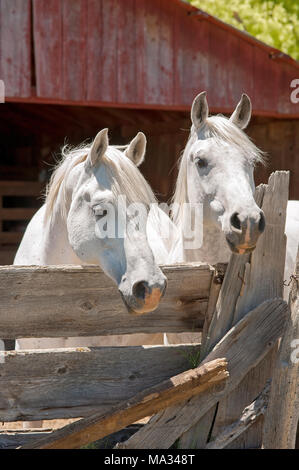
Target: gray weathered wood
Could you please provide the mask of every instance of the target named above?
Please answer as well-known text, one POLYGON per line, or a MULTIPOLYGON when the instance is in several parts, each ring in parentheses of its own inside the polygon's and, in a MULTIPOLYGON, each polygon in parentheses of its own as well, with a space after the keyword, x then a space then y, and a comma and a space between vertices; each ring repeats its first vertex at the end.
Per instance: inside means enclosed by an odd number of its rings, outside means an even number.
POLYGON ((226 379, 228 376, 226 360, 222 358, 207 363, 194 369, 188 370, 166 380, 148 389, 143 390, 129 400, 123 401, 118 405, 106 413, 98 413, 89 417, 82 419, 52 433, 52 435, 38 441, 33 445, 23 447, 26 448, 53 449, 70 449, 79 448, 89 443, 93 442, 121 429, 141 419, 154 414, 160 410, 178 403, 183 400, 187 400, 194 396, 198 396, 202 393, 212 389, 215 384, 222 384, 224 389, 226 379))
POLYGON ((179 405, 171 407, 160 413, 148 424, 123 444, 121 448, 168 448, 185 432, 189 429, 212 407, 216 404, 220 397, 232 391, 242 380, 247 375, 248 371, 259 363, 271 348, 283 331, 288 305, 281 299, 276 299, 265 302, 250 312, 231 329, 214 348, 201 364, 224 356, 228 363, 229 377, 224 391, 215 390, 199 397, 195 397, 179 405))
POLYGON ((196 354, 199 345, 184 345, 180 346, 77 348, 50 350, 40 350, 5 352, 0 352, 0 421, 32 420, 83 417, 99 411, 106 411, 121 401, 129 399, 145 388, 150 387, 190 368, 189 354, 196 354))
POLYGON ((270 384, 268 383, 260 395, 248 406, 244 409, 239 419, 230 425, 221 432, 216 438, 216 439, 208 443, 205 448, 210 449, 222 449, 226 448, 255 423, 260 417, 264 415, 267 408, 269 397, 270 388, 270 384))
POLYGON ((298 249, 295 272, 293 277, 289 299, 290 312, 287 321, 286 328, 279 347, 279 352, 273 373, 271 390, 269 404, 265 418, 263 433, 263 447, 275 449, 294 449, 296 444, 296 434, 299 421, 299 354, 295 352, 299 347, 299 247, 298 249))
MULTIPOLYGON (((215 310, 209 322, 208 328, 204 325, 205 334, 202 339, 201 358, 204 358, 212 348, 224 335, 234 323, 235 308, 239 297, 243 293, 244 287, 244 273, 247 265, 250 259, 250 255, 235 255, 233 254, 230 259, 218 298, 215 310)), ((179 446, 182 447, 203 448, 207 442, 215 416, 219 409, 215 407, 210 409, 204 417, 195 426, 182 436, 179 446)), ((265 189, 265 185, 261 185, 256 189, 255 198, 258 205, 261 207, 265 189)))
MULTIPOLYGON (((284 232, 286 209, 288 194, 289 172, 274 172, 269 179, 268 185, 262 185, 257 188, 255 197, 257 204, 261 206, 265 214, 266 222, 266 229, 251 256, 241 256, 232 255, 220 293, 214 316, 210 326, 207 341, 202 348, 202 354, 209 350, 227 330, 249 311, 263 301, 273 297, 282 297, 283 291, 283 279, 285 256, 285 237, 284 232)), ((252 401, 260 393, 266 382, 271 377, 275 350, 274 348, 258 367, 256 371, 252 370, 240 385, 231 395, 224 398, 219 404, 216 417, 213 426, 213 437, 236 420, 246 405, 252 401)), ((261 446, 262 421, 260 420, 246 433, 242 437, 244 447, 257 447, 261 446)), ((211 425, 204 426, 199 424, 200 433, 208 437, 211 425)), ((236 441, 233 445, 238 447, 242 444, 236 441)), ((203 438, 199 436, 198 441, 202 442, 203 438)), ((190 430, 190 433, 195 434, 195 430, 190 430)), ((215 415, 211 412, 210 417, 215 415)))
MULTIPOLYGON (((274 297, 283 297, 284 266, 285 260, 286 240, 284 232, 289 183, 289 171, 277 171, 269 177, 268 185, 264 185, 264 193, 262 205, 266 220, 266 228, 248 262, 245 267, 245 271, 243 275, 244 284, 236 303, 233 324, 241 318, 250 310, 264 300, 274 297)), ((212 435, 214 439, 222 429, 238 419, 243 409, 256 398, 272 375, 277 351, 277 343, 256 369, 252 370, 231 395, 224 398, 219 404, 212 435)), ((250 428, 231 444, 231 448, 259 448, 262 444, 263 417, 260 418, 250 428)))
POLYGON ((197 263, 189 263, 185 265, 164 266, 163 270, 168 279, 167 291, 156 311, 140 316, 128 313, 113 281, 104 274, 98 266, 51 266, 43 267, 29 266, 25 267, 13 266, 0 267, 0 337, 10 339, 32 337, 93 336, 141 333, 201 331, 206 313, 213 270, 209 265, 197 263))
POLYGON ((50 434, 50 430, 41 429, 41 431, 37 430, 30 432, 16 430, 14 431, 10 431, 8 430, 0 432, 0 449, 15 449, 23 445, 33 443, 35 442, 43 436, 44 437, 50 434))

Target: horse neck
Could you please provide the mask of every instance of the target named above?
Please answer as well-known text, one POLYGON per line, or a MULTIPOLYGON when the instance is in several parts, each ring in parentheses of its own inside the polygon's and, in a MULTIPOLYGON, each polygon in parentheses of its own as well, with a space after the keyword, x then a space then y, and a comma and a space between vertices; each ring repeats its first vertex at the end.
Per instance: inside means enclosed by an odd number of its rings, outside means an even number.
MULTIPOLYGON (((206 215, 207 211, 203 210, 203 239, 201 247, 197 249, 187 249, 182 246, 181 249, 183 261, 198 261, 210 264, 215 264, 221 262, 228 262, 231 254, 230 250, 226 242, 224 234, 220 228, 209 220, 206 215)), ((180 238, 182 244, 183 236, 183 227, 186 226, 183 219, 180 229, 180 238)))
MULTIPOLYGON (((84 264, 76 255, 69 244, 66 220, 62 216, 59 210, 56 209, 51 218, 51 221, 46 222, 44 226, 43 245, 42 249, 44 262, 46 264, 84 264)), ((60 203, 57 200, 57 205, 60 203)))

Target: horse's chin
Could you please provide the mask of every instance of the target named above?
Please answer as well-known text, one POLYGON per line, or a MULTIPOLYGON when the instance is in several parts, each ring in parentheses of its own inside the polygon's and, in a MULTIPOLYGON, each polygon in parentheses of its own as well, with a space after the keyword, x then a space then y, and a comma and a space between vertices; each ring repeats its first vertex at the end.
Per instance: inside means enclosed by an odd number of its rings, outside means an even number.
POLYGON ((227 237, 226 240, 230 249, 233 253, 241 255, 246 254, 252 253, 255 250, 256 246, 257 245, 251 245, 253 246, 247 245, 236 245, 231 242, 227 237))

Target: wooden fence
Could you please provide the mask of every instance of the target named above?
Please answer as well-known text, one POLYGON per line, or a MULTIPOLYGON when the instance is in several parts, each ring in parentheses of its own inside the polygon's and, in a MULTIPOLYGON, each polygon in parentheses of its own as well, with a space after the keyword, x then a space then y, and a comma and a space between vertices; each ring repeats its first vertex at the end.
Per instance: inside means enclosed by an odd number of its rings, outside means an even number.
POLYGON ((159 413, 119 448, 168 448, 179 439, 179 446, 185 448, 262 447, 294 447, 298 417, 298 365, 291 362, 290 340, 298 333, 297 273, 294 277, 291 310, 282 298, 285 249, 284 223, 288 191, 288 172, 277 172, 270 177, 269 184, 260 186, 256 193, 256 200, 265 212, 267 227, 252 255, 232 256, 227 268, 197 263, 162 267, 168 279, 167 291, 157 311, 141 316, 130 315, 125 309, 114 284, 95 266, 26 267, 4 266, 0 268, 0 338, 114 335, 119 334, 169 332, 198 332, 202 337, 201 344, 157 346, 79 348, 1 352, 0 357, 0 421, 7 421, 81 417, 81 419, 57 431, 34 434, 0 432, 0 447, 59 448, 76 448, 114 432, 143 417, 159 413), (277 343, 287 324, 287 331, 281 344, 283 348, 277 354, 277 343), (270 380, 280 383, 280 397, 276 396, 278 387, 270 387, 270 380), (284 429, 275 440, 272 430, 280 427, 284 429), (286 399, 290 384, 293 400, 286 399), (276 406, 279 399, 286 403, 285 407, 276 406), (195 362, 201 348, 200 361, 195 362), (288 439, 284 438, 287 429, 288 439))

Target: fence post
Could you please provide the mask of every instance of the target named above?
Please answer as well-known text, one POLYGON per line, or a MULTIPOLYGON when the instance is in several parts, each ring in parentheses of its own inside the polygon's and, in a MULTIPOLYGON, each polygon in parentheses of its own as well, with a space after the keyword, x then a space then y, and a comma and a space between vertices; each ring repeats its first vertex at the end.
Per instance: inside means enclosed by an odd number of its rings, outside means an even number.
POLYGON ((289 305, 290 309, 285 331, 280 344, 278 357, 273 374, 269 403, 265 417, 263 433, 263 447, 275 449, 294 449, 296 442, 296 435, 299 418, 299 246, 298 249, 295 270, 292 280, 291 289, 289 300, 289 305))

